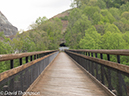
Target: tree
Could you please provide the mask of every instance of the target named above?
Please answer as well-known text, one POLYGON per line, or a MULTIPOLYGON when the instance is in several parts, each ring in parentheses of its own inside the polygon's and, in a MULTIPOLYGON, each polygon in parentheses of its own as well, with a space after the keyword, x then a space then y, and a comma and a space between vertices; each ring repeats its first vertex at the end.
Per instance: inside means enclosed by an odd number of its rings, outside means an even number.
POLYGON ((22 48, 23 45, 23 41, 19 38, 16 39, 15 37, 10 43, 12 48, 13 48, 14 52, 20 53, 24 52, 22 50, 23 46, 22 48))
POLYGON ((103 35, 102 40, 101 48, 104 49, 125 49, 126 47, 126 42, 125 41, 122 37, 122 33, 113 33, 109 31, 107 32, 103 35))
MULTIPOLYGON (((77 20, 74 24, 72 28, 71 26, 71 29, 68 29, 66 34, 65 33, 65 38, 67 41, 68 45, 72 47, 73 48, 79 48, 79 42, 81 38, 85 35, 85 30, 86 30, 91 26, 91 22, 89 21, 87 16, 83 14, 82 13, 81 18, 77 19, 77 20)), ((70 28, 68 27, 72 25, 70 25, 67 27, 70 28)))
POLYGON ((95 45, 96 42, 94 40, 89 34, 85 34, 85 37, 82 39, 81 39, 79 44, 81 49, 95 49, 96 46, 95 45))
POLYGON ((129 2, 127 2, 127 3, 122 5, 121 7, 120 5, 120 9, 121 13, 126 12, 124 11, 129 11, 129 2))
POLYGON ((32 38, 30 38, 29 34, 25 34, 27 35, 22 35, 20 38, 20 39, 22 42, 22 52, 31 52, 35 50, 36 46, 34 42, 33 43, 32 38))
POLYGON ((86 21, 83 19, 86 18, 82 16, 82 10, 77 8, 76 8, 72 10, 69 15, 68 19, 69 23, 67 27, 67 29, 65 33, 65 40, 67 41, 66 44, 70 46, 69 47, 73 48, 77 48, 75 47, 78 46, 77 42, 75 41, 79 38, 75 38, 78 36, 80 38, 82 36, 79 31, 80 30, 84 30, 84 26, 82 29, 82 26, 80 24, 80 22, 83 26, 83 23, 84 25, 86 21), (76 27, 78 27, 81 26, 81 28, 77 29, 76 27), (82 17, 84 18, 81 18, 82 17))
POLYGON ((4 32, 0 32, 0 54, 8 54, 13 52, 11 47, 9 43, 10 41, 10 39, 5 37, 4 32))
POLYGON ((85 5, 83 4, 87 5, 90 0, 79 0, 81 1, 81 5, 85 5))
POLYGON ((115 0, 113 3, 113 7, 119 8, 122 4, 125 4, 125 2, 121 0, 115 0))
POLYGON ((70 6, 74 8, 77 8, 75 7, 79 8, 84 5, 86 4, 87 5, 90 0, 73 0, 73 1, 70 6))
POLYGON ((82 14, 81 18, 78 19, 75 23, 73 27, 74 28, 74 32, 77 33, 81 32, 83 36, 85 35, 82 33, 85 33, 85 30, 89 28, 91 26, 91 22, 87 19, 89 18, 83 14, 82 14))
POLYGON ((105 33, 109 31, 112 33, 120 33, 120 31, 116 25, 107 23, 105 26, 105 33))
POLYGON ((96 45, 95 49, 99 49, 100 47, 99 46, 101 42, 100 43, 101 37, 101 35, 97 32, 95 27, 94 26, 90 26, 85 32, 89 34, 95 41, 96 42, 95 47, 96 45))
POLYGON ((90 0, 87 5, 90 6, 97 6, 97 0, 90 0))
POLYGON ((126 41, 127 45, 126 44, 126 49, 129 49, 129 31, 126 32, 122 35, 124 40, 126 41))
POLYGON ((71 29, 76 21, 81 17, 82 13, 82 11, 80 9, 76 8, 74 9, 70 12, 68 19, 69 23, 68 29, 70 26, 70 30, 71 29))
POLYGON ((123 34, 125 31, 125 26, 124 28, 125 24, 123 22, 119 21, 120 22, 114 22, 114 23, 119 29, 123 34))
POLYGON ((123 12, 121 16, 126 19, 129 20, 129 12, 125 11, 126 12, 123 12))
POLYGON ((97 7, 98 5, 100 9, 105 9, 106 7, 106 3, 102 0, 97 0, 97 7))
POLYGON ((115 7, 118 8, 123 4, 125 4, 126 0, 103 0, 106 4, 107 8, 115 7))
POLYGON ((39 25, 43 23, 48 20, 45 16, 43 17, 36 18, 38 19, 35 21, 35 23, 39 25))
POLYGON ((128 24, 128 20, 125 18, 122 18, 119 20, 125 24, 128 24))
POLYGON ((120 20, 120 10, 117 8, 110 8, 109 11, 116 20, 120 20))
POLYGON ((96 12, 95 12, 93 16, 94 23, 92 24, 96 25, 100 23, 104 18, 100 13, 96 12))
POLYGON ((81 5, 81 0, 74 0, 71 5, 71 7, 75 8, 73 7, 75 7, 79 8, 81 5))
POLYGON ((95 25, 96 31, 102 35, 105 33, 104 25, 98 24, 99 25, 95 25))
POLYGON ((109 8, 113 6, 112 2, 113 4, 112 0, 102 0, 106 3, 106 7, 109 8))
POLYGON ((104 17, 102 21, 105 22, 113 23, 115 20, 115 19, 110 12, 106 9, 105 10, 101 10, 101 13, 104 17))
POLYGON ((127 3, 129 0, 120 0, 123 1, 125 3, 127 3))
POLYGON ((87 49, 100 49, 101 40, 100 42, 101 38, 101 36, 96 30, 94 26, 92 26, 86 30, 85 31, 85 36, 81 39, 79 43, 80 47, 80 48, 87 49))
POLYGON ((41 30, 37 30, 36 28, 36 30, 29 32, 29 35, 32 41, 33 43, 34 41, 35 47, 32 49, 36 49, 34 50, 37 51, 47 50, 50 43, 50 40, 47 38, 49 38, 47 34, 47 32, 41 30))
POLYGON ((48 39, 47 39, 49 44, 47 45, 49 45, 48 48, 49 49, 54 50, 52 49, 57 49, 60 42, 60 40, 63 36, 62 35, 62 30, 61 32, 62 28, 62 24, 61 19, 57 18, 52 18, 54 19, 49 20, 44 23, 43 23, 34 30, 37 30, 39 33, 39 31, 44 32, 46 32, 48 39))
POLYGON ((83 12, 82 13, 86 15, 87 17, 88 15, 88 19, 91 20, 93 17, 94 13, 99 12, 100 12, 100 11, 99 7, 94 6, 96 7, 90 6, 86 6, 83 10, 82 8, 83 12))

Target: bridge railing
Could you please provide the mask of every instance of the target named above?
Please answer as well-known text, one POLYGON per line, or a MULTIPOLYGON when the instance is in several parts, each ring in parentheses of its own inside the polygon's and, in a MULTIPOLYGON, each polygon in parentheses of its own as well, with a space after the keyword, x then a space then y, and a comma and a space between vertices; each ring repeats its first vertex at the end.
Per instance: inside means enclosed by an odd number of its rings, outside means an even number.
POLYGON ((27 62, 32 61, 44 56, 51 53, 56 52, 53 50, 49 51, 45 51, 33 52, 24 53, 16 54, 10 54, 0 55, 0 62, 5 61, 9 61, 10 59, 10 69, 14 68, 14 61, 15 59, 19 59, 19 65, 18 66, 22 65, 23 63, 23 58, 25 58, 25 63, 29 63, 27 62), (29 59, 30 56, 30 61, 29 59))
POLYGON ((0 55, 0 59, 1 63, 3 61, 10 60, 10 70, 6 71, 2 73, 0 73, 0 96, 5 96, 3 95, 7 96, 11 94, 13 94, 10 96, 22 96, 23 94, 28 88, 36 79, 43 71, 49 64, 57 55, 58 54, 58 50, 53 50, 51 51, 46 51, 34 52, 26 53, 16 54, 4 55, 0 55), (13 68, 14 66, 14 62, 12 62, 16 59, 19 59, 19 66, 15 68, 13 68), (25 59, 26 64, 23 64, 22 61, 23 61, 22 58, 26 58, 25 59), (30 57, 30 60, 28 60, 28 57, 30 57))
POLYGON ((129 96, 129 66, 126 65, 120 64, 120 57, 125 56, 127 56, 126 60, 127 58, 129 61, 128 55, 129 57, 129 50, 66 50, 66 53, 71 57, 79 64, 84 68, 96 79, 107 88, 111 91, 113 92, 119 96, 129 96), (113 58, 117 57, 116 58, 117 61, 114 60, 114 62, 110 61, 112 56, 113 54, 113 58), (108 59, 105 59, 106 58, 108 59))

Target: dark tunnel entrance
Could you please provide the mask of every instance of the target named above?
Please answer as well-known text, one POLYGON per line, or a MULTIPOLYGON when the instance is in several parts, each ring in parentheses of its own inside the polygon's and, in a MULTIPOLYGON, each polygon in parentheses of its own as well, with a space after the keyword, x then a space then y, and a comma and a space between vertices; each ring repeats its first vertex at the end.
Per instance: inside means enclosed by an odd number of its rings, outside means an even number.
POLYGON ((59 49, 61 51, 68 50, 70 48, 68 47, 67 46, 65 43, 62 43, 58 46, 60 46, 59 49))
POLYGON ((65 43, 62 43, 58 46, 63 47, 67 47, 65 43))

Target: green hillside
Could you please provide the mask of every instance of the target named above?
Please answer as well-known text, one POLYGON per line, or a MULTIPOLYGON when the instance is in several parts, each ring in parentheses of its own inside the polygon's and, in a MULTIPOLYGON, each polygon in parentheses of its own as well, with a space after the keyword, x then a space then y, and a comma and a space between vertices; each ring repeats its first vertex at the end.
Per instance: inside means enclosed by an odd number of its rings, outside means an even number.
POLYGON ((69 21, 69 26, 68 24, 67 30, 65 34, 65 39, 70 48, 75 49, 117 49, 129 49, 129 8, 129 4, 127 1, 123 0, 113 0, 115 1, 109 0, 74 0, 72 7, 77 6, 77 8, 75 8, 71 11, 68 19, 69 21))
POLYGON ((25 32, 25 31, 21 34, 18 33, 11 41, 10 39, 5 37, 4 34, 0 34, 0 45, 1 43, 0 50, 0 54, 6 54, 13 53, 18 52, 16 53, 37 51, 46 50, 58 49, 60 42, 65 39, 67 45, 72 49, 124 49, 129 49, 129 2, 126 0, 78 0, 74 0, 72 4, 71 5, 71 10, 66 11, 48 20, 46 17, 40 17, 36 20, 34 24, 30 25, 31 29, 25 32))

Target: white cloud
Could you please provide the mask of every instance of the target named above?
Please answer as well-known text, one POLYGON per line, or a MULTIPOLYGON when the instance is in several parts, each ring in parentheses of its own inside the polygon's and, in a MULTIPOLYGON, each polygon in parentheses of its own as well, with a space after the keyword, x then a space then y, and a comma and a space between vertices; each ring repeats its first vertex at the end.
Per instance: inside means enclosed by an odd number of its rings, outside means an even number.
POLYGON ((22 29, 26 30, 30 24, 31 24, 37 19, 35 18, 46 16, 48 18, 50 18, 57 14, 62 12, 68 9, 70 9, 70 6, 69 8, 71 1, 72 0, 0 0, 0 11, 2 11, 2 12, 14 26, 18 27, 19 30, 22 29))

